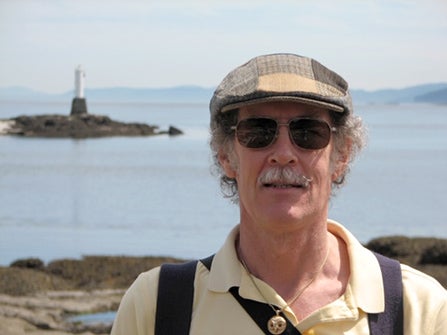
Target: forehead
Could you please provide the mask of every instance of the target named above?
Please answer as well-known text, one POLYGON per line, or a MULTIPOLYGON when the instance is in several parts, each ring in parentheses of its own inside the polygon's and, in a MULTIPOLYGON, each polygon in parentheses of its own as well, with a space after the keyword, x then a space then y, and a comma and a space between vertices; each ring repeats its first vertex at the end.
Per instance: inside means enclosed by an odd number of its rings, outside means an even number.
POLYGON ((294 102, 271 102, 265 103, 251 105, 240 108, 239 113, 239 118, 241 119, 249 117, 257 117, 261 116, 274 118, 280 120, 287 120, 298 117, 308 117, 322 119, 329 118, 329 111, 323 108, 294 102))

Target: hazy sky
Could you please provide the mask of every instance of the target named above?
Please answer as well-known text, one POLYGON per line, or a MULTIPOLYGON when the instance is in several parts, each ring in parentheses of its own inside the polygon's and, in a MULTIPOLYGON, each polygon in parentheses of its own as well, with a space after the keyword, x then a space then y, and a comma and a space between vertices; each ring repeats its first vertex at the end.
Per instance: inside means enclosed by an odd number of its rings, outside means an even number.
POLYGON ((86 70, 86 85, 91 88, 120 86, 131 87, 165 87, 183 85, 216 86, 227 72, 256 55, 277 52, 291 52, 313 57, 339 73, 356 89, 400 88, 428 82, 447 82, 447 0, 315 0, 311 1, 249 0, 140 0, 0 0, 0 87, 23 86, 45 92, 60 93, 73 89, 75 67, 81 63, 86 70))

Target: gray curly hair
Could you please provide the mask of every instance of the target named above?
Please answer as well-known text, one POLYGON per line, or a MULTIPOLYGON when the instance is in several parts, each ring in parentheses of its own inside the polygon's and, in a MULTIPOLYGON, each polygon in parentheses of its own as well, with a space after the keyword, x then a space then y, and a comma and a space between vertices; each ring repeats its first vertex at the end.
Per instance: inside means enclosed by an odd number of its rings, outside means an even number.
MULTIPOLYGON (((219 161, 219 152, 230 154, 234 147, 235 135, 232 127, 238 122, 238 109, 226 112, 213 114, 211 119, 210 126, 210 145, 212 153, 213 163, 212 171, 220 180, 220 185, 223 195, 234 202, 238 202, 238 187, 236 179, 227 177, 219 161)), ((353 161, 366 144, 366 130, 360 117, 351 113, 341 113, 329 111, 333 124, 337 129, 333 136, 334 142, 334 149, 331 155, 332 162, 336 161, 340 154, 346 152, 346 147, 350 144, 348 153, 350 158, 346 167, 337 179, 332 184, 333 190, 341 187, 345 182, 353 161)))

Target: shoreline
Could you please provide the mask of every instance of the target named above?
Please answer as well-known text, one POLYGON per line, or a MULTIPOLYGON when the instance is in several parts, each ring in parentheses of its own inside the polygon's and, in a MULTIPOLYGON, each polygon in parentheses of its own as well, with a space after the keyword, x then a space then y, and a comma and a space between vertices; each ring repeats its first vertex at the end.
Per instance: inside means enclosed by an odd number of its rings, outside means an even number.
POLYGON ((31 332, 36 335, 109 334, 111 329, 111 324, 95 323, 84 323, 70 320, 69 318, 80 315, 116 311, 125 291, 140 273, 164 263, 180 262, 184 260, 167 257, 135 257, 113 256, 87 256, 80 259, 61 259, 52 261, 47 264, 36 258, 21 259, 14 262, 9 266, 0 266, 0 334, 17 335, 31 332))
POLYGON ((0 294, 0 333, 9 335, 22 334, 26 332, 30 332, 41 335, 52 334, 62 335, 75 334, 109 334, 111 329, 111 324, 97 323, 88 324, 77 322, 70 322, 69 317, 73 315, 89 314, 98 312, 116 310, 123 294, 126 290, 96 290, 92 291, 49 291, 23 296, 15 296, 0 294))
MULTIPOLYGON (((184 262, 188 260, 169 257, 159 257, 143 256, 139 257, 123 256, 86 256, 80 259, 57 259, 46 264, 37 258, 20 259, 7 266, 0 266, 0 334, 16 335, 31 332, 38 335, 109 334, 112 324, 94 324, 68 321, 68 317, 77 315, 116 311, 123 294, 140 273, 164 263, 184 262)), ((432 276, 447 289, 447 239, 429 238, 409 238, 400 236, 373 239, 364 246, 370 249, 400 261, 432 276)))

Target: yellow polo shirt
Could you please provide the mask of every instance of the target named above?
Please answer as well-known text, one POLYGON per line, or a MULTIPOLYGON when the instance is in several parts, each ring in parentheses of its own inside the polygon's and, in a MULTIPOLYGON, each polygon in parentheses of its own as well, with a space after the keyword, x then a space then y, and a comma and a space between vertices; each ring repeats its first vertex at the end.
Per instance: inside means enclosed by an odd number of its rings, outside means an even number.
MULTIPOLYGON (((223 246, 214 257, 210 273, 200 262, 196 271, 193 310, 190 334, 199 335, 207 334, 222 335, 234 334, 255 335, 263 334, 255 323, 228 291, 233 286, 240 286, 239 293, 242 297, 262 302, 266 302, 254 286, 237 258, 235 247, 235 242, 238 232, 238 226, 231 232, 223 246)), ((303 335, 334 335, 338 334, 351 335, 369 334, 367 314, 382 312, 384 308, 384 296, 381 272, 376 257, 356 240, 351 233, 338 223, 328 220, 328 230, 343 239, 347 246, 350 259, 351 275, 345 293, 338 299, 316 311, 299 322, 292 311, 288 307, 285 311, 287 317, 303 335)), ((435 279, 403 264, 402 271, 404 292, 404 335, 447 335, 447 292, 435 279)), ((112 335, 154 335, 154 326, 159 270, 158 267, 140 275, 124 295, 113 326, 112 335)), ((258 286, 270 303, 279 306, 285 306, 286 302, 266 283, 256 279, 258 286)))

